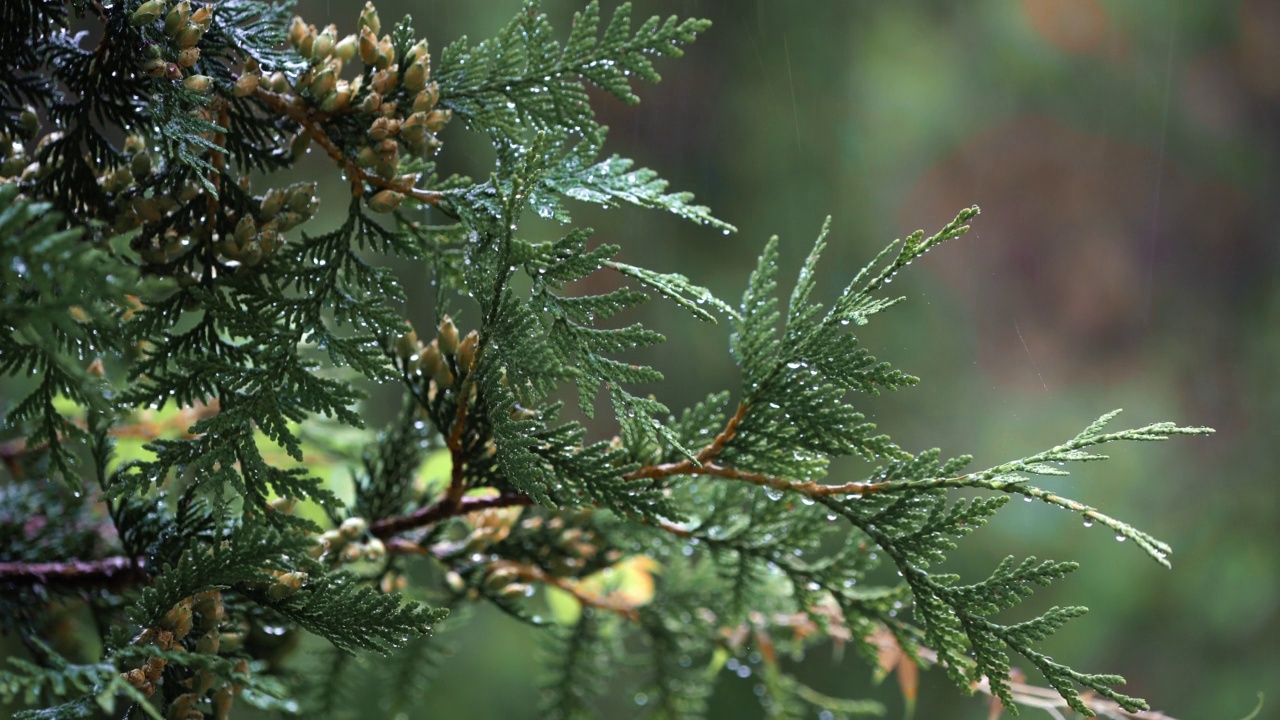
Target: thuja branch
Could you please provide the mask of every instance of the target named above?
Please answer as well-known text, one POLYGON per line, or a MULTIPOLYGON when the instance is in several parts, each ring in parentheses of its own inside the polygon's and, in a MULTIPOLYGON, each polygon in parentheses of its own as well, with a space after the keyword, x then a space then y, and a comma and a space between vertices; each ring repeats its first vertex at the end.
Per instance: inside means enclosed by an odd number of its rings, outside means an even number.
POLYGON ((386 539, 410 530, 426 527, 446 519, 465 515, 482 510, 496 508, 526 506, 531 505, 532 501, 528 496, 521 494, 501 494, 496 496, 482 497, 463 497, 455 502, 447 498, 408 514, 384 519, 371 524, 369 530, 375 537, 386 539))
POLYGON ((601 609, 616 613, 632 621, 639 621, 639 610, 637 606, 613 594, 598 595, 586 591, 575 582, 567 578, 552 574, 535 565, 502 560, 491 564, 490 574, 506 575, 513 580, 539 583, 555 587, 570 594, 581 606, 601 609))
POLYGON ((795 481, 779 476, 747 471, 712 462, 737 435, 738 427, 750 411, 751 404, 744 402, 739 404, 735 413, 726 424, 722 431, 692 459, 641 467, 622 476, 627 480, 656 479, 672 476, 707 476, 741 481, 750 484, 769 487, 785 492, 799 493, 813 498, 864 494, 883 489, 888 483, 853 482, 835 485, 830 485, 809 481, 795 481))
POLYGON ((1106 460, 1107 456, 1088 452, 1093 447, 1121 441, 1151 442, 1165 440, 1174 435, 1199 435, 1213 433, 1212 429, 1200 427, 1184 427, 1165 422, 1117 432, 1103 433, 1104 427, 1121 411, 1117 410, 1104 415, 1092 423, 1070 441, 1022 459, 1001 464, 982 471, 954 476, 885 482, 883 492, 906 493, 939 488, 977 488, 1019 495, 1044 502, 1080 514, 1086 527, 1098 523, 1113 530, 1120 540, 1131 539, 1152 558, 1167 568, 1170 564, 1167 558, 1172 550, 1167 544, 1091 506, 1029 484, 1027 475, 1063 476, 1070 473, 1060 468, 1067 463, 1106 460))
POLYGON ((704 472, 712 461, 737 434, 737 428, 749 411, 750 405, 744 402, 739 404, 734 414, 713 440, 696 454, 695 458, 673 463, 667 463, 642 467, 622 475, 625 480, 654 479, 676 475, 715 474, 711 472, 704 472))
POLYGON ((446 441, 452 461, 451 481, 443 502, 459 507, 466 489, 465 452, 462 442, 466 427, 468 411, 468 396, 474 384, 473 376, 468 376, 463 382, 462 388, 459 394, 458 405, 453 424, 446 441))
POLYGON ((352 182, 352 194, 358 197, 364 194, 363 183, 386 190, 390 190, 427 204, 436 205, 444 198, 443 193, 417 188, 404 178, 386 179, 367 171, 342 151, 329 136, 321 125, 327 116, 322 112, 310 107, 300 97, 281 94, 259 87, 255 94, 267 107, 288 117, 299 125, 344 171, 352 182))
POLYGON ((81 560, 75 559, 57 562, 0 562, 0 585, 18 586, 25 585, 38 585, 64 587, 122 586, 139 584, 148 581, 144 559, 119 556, 114 556, 95 560, 81 560))
MULTIPOLYGON (((37 585, 65 587, 123 586, 145 584, 150 580, 144 559, 124 556, 111 556, 95 560, 71 560, 59 562, 0 562, 0 585, 37 585)), ((457 503, 444 500, 408 514, 384 519, 370 525, 369 532, 379 539, 390 539, 401 533, 429 526, 445 520, 488 509, 532 505, 531 499, 524 495, 505 494, 489 497, 463 497, 457 503)))
MULTIPOLYGON (((798 649, 826 639, 873 644, 869 631, 887 627, 911 656, 971 669, 956 682, 992 677, 984 691, 1057 713, 1061 705, 1009 684, 1003 646, 1028 657, 1060 691, 1115 682, 1048 663, 1033 646, 1071 614, 1055 613, 1007 628, 984 619, 1022 595, 1022 570, 1002 567, 987 581, 967 587, 926 571, 1008 498, 948 499, 949 489, 976 488, 1034 498, 1073 510, 1160 555, 1166 546, 1090 507, 1028 484, 1023 474, 1058 474, 1056 463, 1092 459, 1087 446, 1200 431, 1164 425, 1104 435, 1098 422, 1065 446, 980 473, 960 475, 964 463, 905 453, 848 402, 850 394, 908 387, 917 380, 868 355, 851 332, 897 300, 871 296, 929 247, 962 233, 971 208, 935 236, 891 244, 826 308, 812 300, 826 229, 806 262, 784 313, 777 296, 778 243, 769 242, 737 310, 683 277, 616 262, 580 228, 554 243, 529 243, 519 221, 534 214, 572 223, 567 199, 653 208, 720 229, 730 228, 651 171, 605 150, 586 85, 632 102, 632 79, 657 80, 655 57, 676 55, 707 23, 653 18, 632 29, 627 2, 603 25, 596 1, 586 4, 562 43, 534 0, 493 40, 446 44, 433 82, 429 50, 408 19, 385 31, 371 3, 351 36, 288 18, 287 2, 139 0, 98 9, 102 42, 91 52, 74 40, 70 0, 10 0, 14 22, 0 25, 1 96, 38 107, 0 106, 0 299, 42 319, 0 329, 0 376, 41 375, 40 389, 4 416, 31 441, 0 446, 16 482, 2 491, 0 585, 22 598, 50 589, 107 588, 81 596, 96 616, 115 623, 102 649, 106 674, 75 685, 68 703, 39 712, 67 719, 130 691, 159 715, 228 717, 233 686, 267 711, 331 698, 290 697, 286 689, 315 686, 288 676, 259 685, 238 664, 278 664, 274 643, 246 642, 240 629, 315 633, 344 650, 393 651, 428 633, 442 615, 397 593, 410 579, 387 555, 431 557, 459 599, 486 599, 515 614, 533 585, 620 618, 601 639, 593 613, 583 613, 578 656, 563 662, 566 705, 543 714, 574 717, 587 680, 605 675, 634 628, 650 637, 654 704, 693 717, 715 680, 689 659, 719 648, 745 653, 743 640, 720 643, 726 625, 753 626, 770 666, 768 711, 802 706, 842 713, 840 700, 804 689, 781 669, 765 632, 790 627, 798 649), (612 357, 662 340, 649 328, 600 326, 648 294, 628 288, 592 296, 586 277, 602 269, 620 273, 703 320, 728 317, 745 392, 726 422, 723 394, 663 426, 664 405, 625 389, 661 379, 656 370, 612 357), (392 356, 412 397, 400 426, 371 442, 347 517, 331 483, 255 450, 264 437, 314 467, 318 454, 298 437, 313 416, 361 427, 355 378, 388 379, 374 339, 392 356), (27 454, 58 453, 61 439, 89 441, 99 484, 123 501, 110 516, 129 556, 157 547, 169 562, 125 556, 91 559, 95 534, 47 507, 46 471, 27 454), (220 396, 224 406, 80 433, 54 404, 59 393, 79 403, 80 374, 62 371, 93 356, 114 369, 111 418, 127 418, 139 408, 220 396), (319 209, 313 182, 252 192, 249 175, 295 169, 307 144, 319 145, 353 193, 347 224, 332 234, 285 237, 319 209), (437 338, 425 345, 401 329, 401 283, 362 250, 430 263, 437 286, 437 338), (489 181, 437 180, 432 158, 453 112, 491 142, 497 158, 489 181), (556 420, 552 400, 569 384, 608 389, 624 443, 587 443, 583 424, 556 420), (816 483, 833 457, 851 455, 890 465, 864 482, 816 483), (452 465, 447 487, 417 490, 425 452, 442 444, 452 465), (442 209, 457 225, 426 230, 394 210, 406 198, 442 209), (868 589, 877 544, 904 571, 905 585, 868 589), (311 522, 286 516, 293 501, 321 503, 337 526, 310 538, 311 522), (459 339, 452 293, 485 309, 476 329, 459 339), (130 294, 143 298, 137 321, 113 311, 130 294), (211 584, 237 589, 233 603, 199 590, 211 584), (33 514, 49 521, 33 534, 19 524, 33 514), (120 659, 153 656, 120 676, 120 659), (389 213, 387 226, 364 217, 362 210, 389 213), (507 282, 523 266, 533 287, 507 282), (775 503, 781 492, 818 502, 775 503), (867 533, 833 524, 833 511, 867 533), (173 277, 150 290, 138 278, 173 277), (157 497, 187 488, 177 504, 157 497)), ((38 610, 0 619, 0 629, 44 641, 46 623, 38 610)), ((63 672, 53 665, 28 671, 39 703, 63 672)), ((1057 579, 1067 563, 1027 568, 1032 579, 1057 579)), ((421 663, 402 662, 396 685, 411 686, 421 663)), ((0 668, 0 705, 12 682, 0 668)))
POLYGON ((777 476, 742 470, 713 463, 707 463, 699 466, 683 463, 674 463, 665 465, 649 466, 624 475, 627 480, 654 479, 676 475, 707 476, 735 480, 754 485, 770 487, 785 492, 792 492, 815 498, 845 495, 860 495, 884 489, 888 483, 851 482, 835 485, 822 484, 812 481, 796 481, 777 476))

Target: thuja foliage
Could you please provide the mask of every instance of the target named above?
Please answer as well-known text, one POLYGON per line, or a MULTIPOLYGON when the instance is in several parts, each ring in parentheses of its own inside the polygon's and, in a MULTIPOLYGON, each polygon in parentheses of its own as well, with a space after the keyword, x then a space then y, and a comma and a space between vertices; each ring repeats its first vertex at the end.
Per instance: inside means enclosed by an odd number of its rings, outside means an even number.
POLYGON ((738 303, 721 300, 683 275, 618 262, 618 246, 592 243, 590 230, 572 226, 570 201, 648 207, 729 232, 732 228, 632 160, 609 155, 589 101, 592 89, 634 103, 636 80, 657 81, 656 59, 677 56, 709 23, 656 17, 634 26, 626 4, 606 19, 592 1, 559 33, 533 1, 492 40, 429 46, 407 18, 391 27, 368 4, 350 26, 310 26, 282 4, 244 0, 11 0, 0 5, 0 369, 15 394, 2 400, 5 477, 0 491, 0 624, 14 653, 0 672, 0 698, 26 718, 134 717, 225 718, 247 705, 292 715, 349 717, 373 686, 381 714, 431 708, 430 672, 444 660, 432 630, 481 602, 544 630, 545 716, 588 717, 617 677, 654 717, 699 717, 717 674, 755 666, 767 715, 844 717, 884 711, 877 703, 819 693, 787 673, 785 659, 821 642, 857 650, 883 675, 896 670, 909 697, 918 664, 938 664, 964 691, 984 690, 1009 709, 1035 694, 1013 669, 1036 670, 1075 712, 1123 715, 1146 706, 1114 689, 1121 677, 1078 671, 1043 654, 1039 643, 1085 609, 1065 606, 1016 622, 1004 612, 1076 568, 1075 563, 1007 557, 987 577, 964 579, 938 569, 961 539, 1018 496, 1064 508, 1112 531, 1167 566, 1168 546, 1119 520, 1032 482, 1068 473, 1063 465, 1104 459, 1098 446, 1210 431, 1164 423, 1114 432, 1110 412, 1061 445, 987 469, 898 446, 865 417, 869 397, 918 382, 860 346, 857 329, 898 302, 884 287, 907 264, 966 232, 974 207, 931 236, 918 232, 881 250, 830 303, 815 299, 825 226, 784 302, 776 239, 768 241, 738 303), (742 382, 685 407, 650 395, 662 374, 627 360, 629 351, 663 342, 658 331, 626 322, 626 311, 656 296, 708 323, 724 321, 742 382), (337 227, 316 224, 316 184, 279 181, 312 147, 350 188, 337 227), (481 180, 438 174, 434 154, 453 132, 485 135, 497 154, 491 174, 481 180), (403 408, 385 429, 366 428, 359 402, 372 382, 401 388, 403 408), (432 327, 408 328, 402 282, 435 285, 432 327), (537 242, 520 229, 530 214, 565 224, 561 240, 537 242), (376 258, 413 260, 421 275, 399 278, 376 258), (576 280, 610 274, 617 289, 591 295, 576 280), (848 457, 851 476, 827 477, 831 460, 848 457))

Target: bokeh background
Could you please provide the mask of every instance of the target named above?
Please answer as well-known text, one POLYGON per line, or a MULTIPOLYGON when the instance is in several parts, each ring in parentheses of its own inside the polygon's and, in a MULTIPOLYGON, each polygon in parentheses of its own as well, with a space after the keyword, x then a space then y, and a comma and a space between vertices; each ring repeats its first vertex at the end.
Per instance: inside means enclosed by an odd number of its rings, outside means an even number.
MULTIPOLYGON (((907 448, 974 454, 983 467, 1058 443, 1107 410, 1125 406, 1127 425, 1165 419, 1217 427, 1217 436, 1114 449, 1114 460, 1048 483, 1063 493, 1112 512, 1172 543, 1174 570, 1167 571, 1102 530, 1083 528, 1077 516, 1037 505, 1015 506, 967 542, 951 564, 962 575, 983 576, 1005 553, 1080 560, 1081 571, 1036 599, 1036 606, 1082 603, 1095 609, 1049 643, 1050 654, 1082 669, 1123 673, 1131 690, 1176 718, 1241 718, 1261 691, 1270 694, 1265 716, 1280 717, 1280 586, 1277 422, 1280 418, 1280 235, 1280 5, 1269 0, 1136 2, 1093 0, 842 1, 823 0, 644 0, 634 13, 707 16, 715 25, 680 61, 661 61, 662 85, 641 88, 643 104, 631 108, 601 95, 596 110, 612 129, 609 149, 654 168, 741 229, 731 237, 652 212, 579 208, 579 219, 637 264, 686 274, 728 298, 737 297, 766 237, 781 235, 785 277, 793 277, 826 215, 835 218, 819 291, 830 299, 875 250, 917 228, 935 230, 970 203, 984 209, 971 234, 918 262, 891 287, 910 300, 864 330, 866 344, 924 382, 914 390, 870 400, 865 409, 907 448)), ((481 612, 468 627, 443 636, 459 648, 443 667, 425 717, 536 718, 536 669, 531 632, 504 617, 481 612)), ((669 375, 660 397, 674 406, 739 382, 727 352, 727 327, 699 325, 671 306, 655 301, 642 320, 670 337, 667 347, 646 357, 669 375)), ((384 26, 408 11, 436 50, 460 34, 489 37, 520 9, 518 0, 379 0, 384 26)), ((872 687, 866 665, 815 651, 797 669, 815 686, 834 695, 882 698, 895 716, 902 705, 893 687, 872 687)), ((917 718, 983 718, 985 702, 964 698, 936 671, 924 674, 917 718)), ((492 155, 480 140, 453 126, 445 132, 444 168, 484 177, 492 155)), ((714 718, 758 718, 751 680, 724 674, 713 702, 714 718)), ((309 21, 354 30, 358 0, 303 0, 298 9, 309 21)), ((429 318, 424 276, 407 267, 415 318, 429 318)), ((548 0, 546 7, 563 30, 578 2, 548 0)), ((630 697, 607 706, 611 718, 639 715, 630 697)))

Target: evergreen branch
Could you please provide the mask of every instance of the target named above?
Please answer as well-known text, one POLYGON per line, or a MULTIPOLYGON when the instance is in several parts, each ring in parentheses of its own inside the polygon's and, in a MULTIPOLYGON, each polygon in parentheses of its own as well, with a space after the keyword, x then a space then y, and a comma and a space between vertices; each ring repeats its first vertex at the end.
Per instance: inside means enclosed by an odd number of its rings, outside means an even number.
POLYGON ((466 452, 462 445, 462 438, 466 429, 468 401, 475 381, 473 374, 465 379, 459 392, 459 401, 452 427, 449 432, 446 444, 451 456, 451 479, 444 498, 441 502, 449 503, 459 508, 466 489, 466 452))
MULTIPOLYGON (((77 587, 126 586, 144 584, 150 580, 146 559, 142 557, 111 556, 93 560, 71 560, 56 562, 0 562, 0 583, 16 586, 33 585, 73 588, 77 587)), ((384 518, 369 525, 369 532, 375 537, 390 541, 398 535, 413 530, 431 526, 441 521, 489 509, 507 507, 520 507, 532 504, 531 499, 524 495, 507 494, 479 497, 464 497, 457 503, 441 501, 404 515, 384 518)), ((419 552, 421 547, 413 543, 397 547, 406 552, 419 552)))
MULTIPOLYGON (((688 623, 682 623, 647 606, 641 613, 641 630, 649 642, 646 660, 653 670, 652 679, 643 691, 646 701, 650 701, 653 707, 652 717, 674 720, 703 717, 706 712, 707 701, 712 691, 711 678, 699 668, 695 669, 690 657, 692 650, 688 623)), ((669 598, 676 603, 689 602, 690 598, 677 596, 669 598)))
POLYGON ((693 458, 687 458, 678 462, 643 467, 627 473, 623 477, 628 480, 648 478, 653 479, 674 475, 698 474, 695 471, 703 464, 716 458, 736 435, 740 424, 750 410, 750 405, 741 402, 734 414, 711 442, 700 450, 693 458))
MULTIPOLYGON (((1008 682, 1010 694, 1019 706, 1042 710, 1057 720, 1064 720, 1064 716, 1057 711, 1072 709, 1067 700, 1054 688, 1035 685, 1019 679, 1020 674, 1015 671, 1015 677, 1008 682)), ((1090 714, 1114 720, 1177 720, 1171 716, 1161 712, 1149 710, 1128 710, 1109 698, 1097 697, 1088 692, 1081 695, 1081 701, 1087 705, 1090 714)), ((999 710, 1005 709, 993 692, 989 679, 984 677, 968 686, 973 691, 991 697, 993 718, 999 710)), ((938 660, 936 652, 926 647, 920 647, 915 650, 919 659, 927 664, 936 664, 938 660)))
POLYGON ((79 560, 73 559, 55 562, 0 562, 0 584, 12 586, 36 585, 64 588, 135 585, 148 581, 145 558, 137 557, 112 556, 94 560, 79 560))
POLYGON ((505 574, 516 580, 538 583, 555 587, 568 593, 584 608, 592 608, 609 611, 635 622, 640 618, 638 606, 612 594, 600 595, 584 591, 578 584, 566 578, 548 572, 537 565, 511 562, 504 560, 489 564, 490 571, 505 574))
MULTIPOLYGON (((885 715, 885 708, 882 703, 872 700, 854 700, 836 697, 818 691, 778 669, 776 662, 766 663, 766 691, 773 701, 798 714, 811 707, 822 708, 823 716, 841 720, 850 718, 872 716, 877 717, 885 715)), ((908 719, 913 708, 911 699, 907 699, 908 719)))
MULTIPOLYGON (((624 203, 644 208, 662 210, 700 225, 714 227, 727 234, 737 231, 734 226, 715 217, 707 206, 693 204, 694 194, 687 192, 666 192, 669 183, 650 168, 634 168, 634 161, 616 155, 592 164, 602 144, 603 132, 598 138, 588 138, 568 154, 541 179, 539 188, 584 202, 611 207, 624 203)), ((702 319, 700 310, 676 299, 683 293, 691 294, 698 303, 710 303, 723 311, 729 307, 702 288, 692 285, 681 275, 656 273, 631 266, 624 266, 615 269, 644 281, 673 299, 702 319)), ((540 213, 567 220, 568 214, 558 210, 558 204, 546 198, 538 198, 546 206, 540 213)))
POLYGON ((731 318, 740 320, 741 316, 733 307, 716 297, 706 288, 692 284, 684 275, 659 273, 643 268, 611 260, 602 264, 624 276, 633 278, 652 288, 701 320, 715 323, 715 317, 700 306, 710 305, 731 318))
POLYGON ((795 481, 777 476, 741 470, 712 463, 708 463, 698 466, 671 463, 663 465, 648 466, 624 475, 625 479, 660 478, 675 475, 708 476, 741 481, 748 484, 772 488, 779 491, 795 493, 811 498, 838 496, 858 496, 878 491, 888 487, 887 483, 852 482, 835 485, 824 484, 811 481, 795 481))
POLYGON ((443 520, 493 508, 526 506, 533 503, 532 499, 526 495, 508 493, 491 496, 475 497, 462 497, 457 503, 446 499, 420 509, 406 515, 383 519, 371 524, 369 530, 375 537, 389 538, 407 531, 432 525, 443 520))
POLYGON ((630 75, 656 82, 659 78, 647 56, 654 54, 680 56, 681 46, 690 42, 711 24, 704 20, 678 21, 673 17, 661 24, 655 16, 630 35, 630 2, 621 5, 598 40, 599 8, 595 0, 574 17, 573 30, 564 48, 550 37, 550 26, 537 1, 528 1, 520 14, 495 39, 470 46, 465 37, 444 48, 438 74, 441 90, 441 102, 472 124, 491 133, 516 136, 524 126, 538 131, 583 134, 596 126, 582 82, 588 82, 631 104, 639 101, 629 86, 630 75))
POLYGON ((399 593, 385 594, 359 583, 354 576, 344 573, 328 573, 305 585, 295 593, 279 601, 272 602, 269 595, 259 594, 254 598, 311 632, 321 636, 339 648, 351 652, 360 649, 370 649, 385 653, 395 648, 403 647, 411 638, 430 634, 432 626, 447 616, 447 610, 427 607, 413 602, 404 604, 399 593))
POLYGON ((431 683, 435 678, 444 659, 451 649, 448 645, 442 645, 433 635, 415 640, 394 655, 394 664, 396 671, 392 677, 388 678, 387 691, 391 698, 390 712, 409 712, 423 707, 427 702, 431 688, 431 683))
POLYGON ((977 205, 963 210, 954 219, 933 235, 926 239, 922 231, 916 231, 904 241, 896 241, 885 248, 855 276, 844 291, 828 316, 822 320, 824 324, 852 321, 862 325, 868 316, 888 307, 871 302, 871 295, 893 279, 899 271, 938 245, 961 236, 969 230, 967 223, 978 215, 980 211, 977 205), (898 252, 894 260, 876 272, 876 268, 896 248, 898 252))
POLYGON ((1016 494, 1068 509, 1114 530, 1166 564, 1167 545, 1096 509, 1029 483, 1029 475, 1061 476, 1063 462, 1101 460, 1093 446, 1209 432, 1165 423, 1107 433, 1108 413, 1064 445, 980 472, 963 473, 969 458, 903 450, 848 400, 919 382, 869 354, 852 331, 902 299, 879 296, 896 274, 933 247, 962 234, 978 210, 970 207, 928 239, 921 230, 887 246, 824 307, 817 276, 832 226, 825 222, 787 297, 778 296, 778 239, 767 243, 736 309, 685 277, 618 262, 616 245, 590 245, 590 230, 572 228, 556 242, 532 242, 519 227, 526 212, 569 223, 568 198, 610 207, 627 203, 733 231, 647 167, 606 152, 588 86, 635 103, 631 79, 657 80, 653 55, 677 56, 707 22, 652 18, 633 31, 628 3, 602 25, 598 3, 588 2, 561 43, 534 0, 494 40, 448 44, 432 82, 429 51, 407 18, 385 33, 372 2, 361 13, 357 36, 287 20, 287 2, 21 0, 0 5, 0 372, 31 388, 7 409, 1 458, 16 480, 0 488, 1 617, 37 660, 0 671, 0 696, 23 693, 24 717, 112 716, 123 698, 129 715, 226 717, 232 694, 263 710, 345 713, 358 683, 410 707, 391 685, 421 691, 420 662, 435 651, 424 639, 444 613, 399 595, 409 580, 437 580, 452 600, 481 599, 526 624, 554 627, 526 604, 536 585, 576 602, 580 623, 557 639, 551 711, 585 715, 606 671, 627 653, 653 672, 636 699, 657 717, 700 717, 718 670, 758 672, 767 713, 785 717, 822 709, 839 718, 875 708, 822 694, 781 671, 777 659, 826 638, 868 654, 913 693, 917 663, 940 663, 958 684, 990 694, 1001 703, 1138 717, 1142 702, 1114 691, 1119 676, 1081 673, 1041 654, 1038 645, 1085 609, 1061 606, 1008 625, 992 619, 1076 568, 1069 562, 1006 559, 975 583, 935 569, 1016 494), (634 386, 663 380, 657 369, 627 361, 626 354, 664 341, 654 330, 612 319, 658 293, 699 319, 730 318, 730 349, 743 374, 736 410, 721 392, 669 419, 665 404, 634 386), (345 221, 332 233, 285 235, 318 211, 314 182, 251 192, 259 178, 294 167, 310 142, 320 146, 352 191, 345 221), (289 638, 230 646, 243 629, 315 632, 340 651, 406 649, 394 674, 365 656, 333 663, 318 683, 277 681, 289 638), (453 111, 492 142, 497 165, 485 181, 436 177, 432 156, 453 111), (84 605, 100 625, 102 663, 76 667, 50 651, 50 591, 84 605), (407 294, 373 254, 431 266, 438 338, 425 347, 402 326, 407 294), (404 412, 378 436, 363 431, 359 382, 397 380, 406 385, 404 412), (605 390, 619 429, 612 442, 590 440, 583 423, 559 420, 558 396, 572 382, 581 412, 591 417, 605 390), (329 480, 334 459, 354 463, 355 502, 345 510, 329 480), (1022 684, 1009 658, 1017 653, 1042 672, 1061 704, 1022 684), (394 210, 404 198, 440 209, 453 224, 429 228, 394 210), (459 339, 449 290, 480 307, 475 331, 459 339), (829 479, 831 461, 856 456, 871 468, 852 483, 829 479), (207 405, 154 423, 127 419, 137 407, 207 405), (625 276, 633 286, 593 294, 585 280, 602 269, 625 276), (55 473, 102 486, 88 499, 44 479, 55 473), (334 527, 325 529, 290 504, 315 500, 334 527), (901 583, 874 585, 882 554, 901 572, 901 583), (313 421, 348 429, 318 442, 313 421), (410 572, 416 555, 432 558, 434 573, 410 572))
POLYGON ((553 673, 543 686, 545 697, 542 707, 543 717, 559 720, 582 720, 595 716, 588 702, 606 689, 602 667, 607 659, 602 651, 600 623, 592 614, 584 609, 576 623, 565 631, 553 630, 545 635, 547 646, 544 651, 545 660, 553 669, 553 673))
POLYGON ((280 94, 259 86, 255 94, 267 107, 288 117, 300 126, 343 170, 352 185, 352 195, 360 198, 364 193, 364 184, 398 193, 429 205, 438 205, 445 197, 444 193, 418 188, 400 179, 387 179, 367 171, 345 153, 329 136, 321 124, 329 115, 310 106, 297 96, 280 94))
POLYGON ((1124 431, 1102 433, 1103 427, 1121 411, 1115 410, 1100 417, 1070 441, 1022 459, 997 465, 982 471, 944 478, 928 478, 888 481, 882 490, 887 493, 900 493, 942 488, 980 488, 1024 496, 1066 509, 1082 516, 1086 527, 1098 523, 1114 531, 1118 540, 1131 539, 1149 556, 1165 567, 1172 567, 1168 559, 1171 549, 1167 544, 1091 506, 1029 484, 1024 473, 1044 475, 1065 475, 1069 473, 1057 467, 1069 462, 1085 462, 1105 460, 1107 456, 1085 452, 1088 448, 1119 441, 1162 441, 1174 435, 1201 435, 1213 433, 1211 428, 1178 426, 1169 422, 1162 422, 1124 431))
POLYGON ((7 658, 9 667, 0 668, 0 702, 11 703, 20 697, 26 705, 34 705, 37 698, 43 696, 50 700, 76 694, 81 696, 71 701, 55 704, 51 703, 43 710, 19 712, 14 715, 15 719, 32 720, 39 718, 83 718, 93 716, 92 708, 109 709, 113 706, 117 695, 124 695, 139 705, 142 711, 155 720, 162 720, 162 716, 154 709, 143 694, 129 684, 109 661, 87 664, 74 663, 63 657, 47 644, 37 639, 32 640, 43 662, 38 665, 16 657, 7 658))
POLYGON ((411 398, 405 405, 400 417, 381 434, 375 446, 366 448, 361 457, 365 472, 355 483, 356 496, 351 515, 373 522, 389 517, 403 514, 412 502, 415 491, 414 483, 416 475, 433 442, 433 434, 427 427, 416 421, 419 405, 411 398))

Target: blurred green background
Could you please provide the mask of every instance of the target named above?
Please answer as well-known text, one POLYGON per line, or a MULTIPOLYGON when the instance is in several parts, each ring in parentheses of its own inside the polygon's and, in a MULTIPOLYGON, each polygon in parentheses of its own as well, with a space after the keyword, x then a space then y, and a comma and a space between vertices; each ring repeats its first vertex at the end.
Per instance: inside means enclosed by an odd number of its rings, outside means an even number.
MULTIPOLYGON (((1075 577, 1036 597, 1034 605, 1085 604, 1095 610, 1049 643, 1050 654, 1084 670, 1123 673, 1131 691, 1176 718, 1237 718, 1249 713, 1259 690, 1280 705, 1280 580, 1276 427, 1280 414, 1280 286, 1275 281, 1280 265, 1280 6, 1272 2, 1025 0, 854 2, 668 0, 636 3, 636 13, 708 17, 715 25, 678 61, 662 61, 663 84, 643 87, 637 108, 600 96, 596 110, 612 131, 607 148, 655 169, 741 229, 731 237, 648 211, 578 208, 578 222, 598 228, 597 240, 621 244, 625 260, 690 276, 730 300, 740 295, 756 254, 771 233, 783 238, 784 277, 793 276, 827 213, 835 218, 821 286, 829 299, 882 244, 918 228, 935 230, 970 203, 984 209, 968 236, 929 255, 893 286, 910 300, 864 330, 866 345, 924 381, 914 390, 870 400, 865 410, 907 448, 974 454, 982 467, 1064 441, 1104 410, 1125 406, 1128 425, 1163 419, 1217 427, 1216 436, 1114 449, 1115 459, 1047 484, 1135 523, 1174 545, 1173 572, 1058 509, 1019 504, 966 542, 948 568, 975 578, 1008 553, 1081 561, 1075 577)), ((505 618, 481 612, 467 628, 444 636, 459 645, 422 717, 537 717, 531 633, 505 618)), ((669 305, 655 301, 642 320, 669 336, 666 347, 645 357, 669 376, 658 397, 674 407, 739 381, 727 353, 727 327, 703 327, 669 305)), ((519 0, 380 0, 383 25, 409 11, 436 51, 460 34, 488 38, 519 10, 519 0)), ((844 697, 880 697, 898 715, 896 689, 871 687, 868 666, 815 651, 799 670, 818 688, 844 697)), ((985 702, 963 699, 940 672, 925 673, 917 718, 983 718, 985 702)), ((486 176, 491 154, 456 123, 444 133, 444 169, 486 176)), ((713 701, 714 718, 759 717, 749 679, 725 676, 713 701)), ((298 11, 310 21, 352 31, 361 1, 305 0, 298 11)), ((411 276, 415 318, 428 319, 425 282, 411 276)), ((579 2, 546 3, 563 32, 579 2)), ((633 717, 640 710, 619 694, 610 716, 633 717)))

